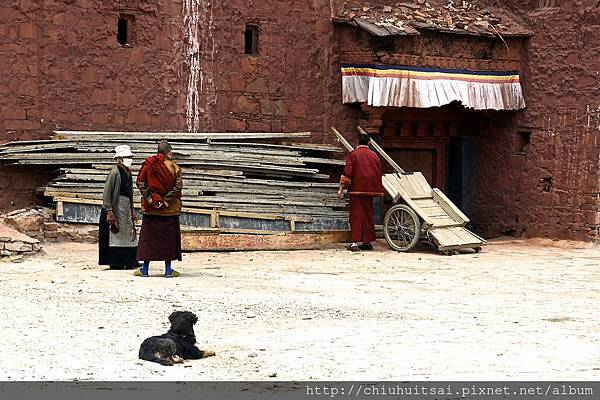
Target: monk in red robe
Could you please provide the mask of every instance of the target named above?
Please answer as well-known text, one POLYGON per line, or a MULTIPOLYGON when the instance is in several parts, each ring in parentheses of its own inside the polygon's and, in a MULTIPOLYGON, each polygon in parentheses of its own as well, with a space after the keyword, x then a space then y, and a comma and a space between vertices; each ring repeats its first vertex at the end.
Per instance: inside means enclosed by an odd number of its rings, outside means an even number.
POLYGON ((351 244, 347 249, 351 251, 368 250, 373 250, 372 242, 376 239, 375 232, 373 205, 373 197, 383 195, 383 188, 381 179, 382 173, 381 162, 377 154, 369 149, 368 145, 370 138, 362 133, 359 137, 359 146, 347 156, 344 172, 340 179, 340 187, 337 193, 339 198, 343 197, 343 190, 348 187, 351 234, 351 244))
POLYGON ((142 261, 143 265, 133 275, 147 277, 149 273, 149 267, 150 261, 165 261, 165 277, 175 277, 180 276, 179 272, 171 268, 173 260, 182 260, 181 249, 181 237, 179 217, 181 213, 181 200, 183 185, 181 168, 175 163, 171 146, 168 142, 162 141, 158 147, 157 155, 147 158, 142 165, 137 178, 136 183, 142 195, 141 201, 143 218, 137 252, 137 260, 142 261))

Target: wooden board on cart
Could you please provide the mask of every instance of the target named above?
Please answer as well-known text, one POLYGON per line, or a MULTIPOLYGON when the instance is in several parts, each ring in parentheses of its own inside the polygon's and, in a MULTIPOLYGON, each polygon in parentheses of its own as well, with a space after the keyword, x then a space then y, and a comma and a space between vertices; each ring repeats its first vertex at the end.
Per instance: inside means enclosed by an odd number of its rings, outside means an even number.
POLYGON ((439 251, 455 250, 463 248, 472 248, 479 252, 482 245, 485 244, 485 240, 467 229, 461 226, 434 228, 428 231, 428 235, 437 247, 439 251))
MULTIPOLYGON (((431 187, 421 172, 405 172, 376 142, 371 139, 370 144, 380 156, 388 162, 397 173, 382 175, 382 183, 386 192, 392 199, 395 205, 389 209, 384 218, 384 235, 390 247, 400 251, 408 251, 416 245, 423 231, 431 243, 443 252, 459 249, 470 248, 479 251, 485 243, 483 239, 466 229, 465 225, 470 221, 468 217, 446 197, 444 193, 438 189, 431 187)), ((336 129, 332 127, 333 132, 340 143, 349 153, 354 149, 336 129)), ((362 128, 358 127, 360 134, 369 135, 362 128)))
POLYGON ((484 240, 464 227, 469 222, 469 218, 448 199, 443 192, 436 188, 431 188, 424 176, 419 172, 403 172, 401 173, 387 174, 382 177, 382 182, 387 193, 391 196, 395 203, 402 202, 406 203, 423 221, 422 229, 426 231, 429 238, 440 251, 454 250, 464 248, 472 248, 478 250, 485 244, 484 240))
POLYGON ((432 189, 423 175, 419 172, 408 172, 404 173, 385 174, 382 178, 382 182, 387 192, 392 198, 395 203, 402 200, 414 210, 423 220, 425 228, 452 226, 464 226, 469 222, 469 218, 465 215, 437 188, 432 189))

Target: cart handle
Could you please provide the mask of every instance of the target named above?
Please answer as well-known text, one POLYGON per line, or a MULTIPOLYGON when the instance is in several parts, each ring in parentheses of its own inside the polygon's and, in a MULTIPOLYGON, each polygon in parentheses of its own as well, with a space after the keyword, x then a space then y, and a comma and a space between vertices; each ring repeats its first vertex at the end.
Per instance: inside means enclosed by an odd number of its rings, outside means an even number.
POLYGON ((331 129, 335 135, 338 141, 348 152, 351 152, 355 149, 350 144, 341 134, 336 128, 332 126, 331 129))
POLYGON ((362 127, 358 126, 357 127, 357 128, 361 134, 367 135, 370 139, 370 145, 378 152, 380 156, 384 158, 397 173, 404 173, 405 171, 382 149, 370 136, 362 127))

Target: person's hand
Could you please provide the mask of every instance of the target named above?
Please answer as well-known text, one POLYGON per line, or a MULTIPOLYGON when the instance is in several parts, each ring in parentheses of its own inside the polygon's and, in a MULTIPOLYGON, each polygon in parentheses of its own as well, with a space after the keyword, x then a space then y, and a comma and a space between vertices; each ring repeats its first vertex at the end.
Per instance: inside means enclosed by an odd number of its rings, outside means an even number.
POLYGON ((114 211, 108 211, 107 214, 107 222, 109 226, 110 231, 114 233, 118 233, 119 229, 119 225, 116 217, 113 212, 114 211))
POLYGON ((342 188, 339 188, 337 192, 337 197, 341 199, 343 199, 344 195, 343 190, 342 188))

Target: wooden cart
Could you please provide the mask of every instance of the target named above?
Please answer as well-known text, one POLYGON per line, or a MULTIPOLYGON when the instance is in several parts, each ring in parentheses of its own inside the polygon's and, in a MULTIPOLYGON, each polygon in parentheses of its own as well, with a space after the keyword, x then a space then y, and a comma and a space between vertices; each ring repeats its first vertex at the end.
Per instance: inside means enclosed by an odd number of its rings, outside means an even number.
MULTIPOLYGON (((486 241, 464 227, 470 220, 439 189, 431 187, 423 175, 419 172, 404 172, 385 152, 377 143, 371 140, 370 144, 392 167, 397 172, 383 175, 382 183, 386 192, 395 204, 385 214, 383 222, 385 238, 392 249, 399 251, 410 251, 420 239, 426 239, 443 254, 452 254, 455 250, 466 249, 472 249, 479 252, 486 241)), ((350 152, 353 148, 338 131, 332 128, 341 144, 350 152)), ((360 133, 367 133, 359 127, 360 133)))

